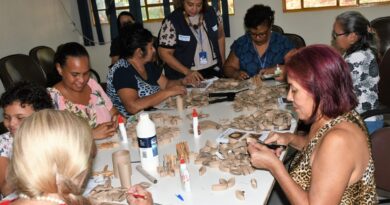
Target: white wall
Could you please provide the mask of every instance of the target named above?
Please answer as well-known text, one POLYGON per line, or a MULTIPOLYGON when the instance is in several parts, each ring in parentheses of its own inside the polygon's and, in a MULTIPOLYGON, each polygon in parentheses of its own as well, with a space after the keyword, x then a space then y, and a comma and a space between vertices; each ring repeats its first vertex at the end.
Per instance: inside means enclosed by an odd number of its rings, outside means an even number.
MULTIPOLYGON (((59 44, 70 41, 76 41, 82 43, 81 38, 74 28, 60 3, 62 1, 72 20, 76 22, 76 27, 80 29, 80 25, 76 0, 0 0, 0 27, 2 28, 0 34, 0 58, 4 56, 16 53, 23 53, 27 54, 31 48, 40 45, 46 45, 55 49, 59 44)), ((227 54, 232 41, 244 33, 243 20, 246 10, 254 4, 261 3, 271 6, 276 11, 275 23, 283 28, 287 33, 296 33, 300 35, 305 39, 307 44, 320 43, 329 43, 333 21, 336 15, 344 11, 353 9, 361 12, 370 20, 377 17, 390 15, 390 5, 356 8, 338 9, 307 12, 282 13, 282 0, 235 0, 235 16, 230 16, 231 38, 226 39, 227 54)), ((108 56, 110 43, 86 48, 90 54, 92 67, 97 70, 104 82, 108 70, 107 66, 111 63, 108 56)), ((146 23, 145 27, 151 30, 156 36, 160 27, 160 22, 155 23, 146 23)), ((110 40, 109 29, 109 25, 103 25, 103 33, 106 41, 110 40)))

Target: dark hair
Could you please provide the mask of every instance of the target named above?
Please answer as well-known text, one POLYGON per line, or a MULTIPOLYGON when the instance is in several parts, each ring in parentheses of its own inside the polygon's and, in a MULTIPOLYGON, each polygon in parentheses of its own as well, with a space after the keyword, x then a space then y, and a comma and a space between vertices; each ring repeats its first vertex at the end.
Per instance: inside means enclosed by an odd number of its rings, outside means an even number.
POLYGON ((133 23, 135 24, 127 25, 121 29, 120 35, 123 47, 123 51, 121 57, 128 58, 133 56, 136 49, 139 48, 144 52, 144 55, 146 55, 146 47, 148 43, 153 42, 153 36, 150 31, 146 29, 139 23, 133 23))
POLYGON ((275 13, 271 8, 271 7, 260 4, 257 4, 248 9, 246 14, 244 18, 244 23, 246 28, 256 28, 256 27, 265 23, 270 27, 271 27, 274 22, 274 13, 275 13))
MULTIPOLYGON (((186 0, 178 0, 174 1, 174 7, 175 9, 180 8, 184 10, 184 1, 186 0)), ((202 12, 206 11, 208 7, 209 7, 208 2, 207 0, 202 0, 202 8, 201 12, 202 12)))
POLYGON ((34 111, 38 111, 44 109, 52 109, 53 105, 52 100, 45 88, 37 84, 29 82, 18 82, 12 87, 6 91, 1 95, 0 102, 1 106, 3 109, 8 106, 15 102, 20 102, 21 106, 27 105, 31 105, 33 107, 34 111))
POLYGON ((71 56, 72 57, 83 57, 85 56, 89 58, 89 55, 86 49, 81 44, 74 42, 70 42, 68 43, 63 44, 59 46, 58 46, 57 50, 54 56, 54 62, 55 64, 58 63, 62 66, 60 67, 64 67, 66 63, 67 57, 71 56))
POLYGON ((117 24, 118 30, 119 32, 121 28, 120 19, 122 16, 127 16, 131 17, 135 22, 135 16, 134 18, 133 14, 128 11, 123 11, 118 15, 117 20, 117 24))
POLYGON ((374 35, 373 34, 369 32, 370 24, 370 22, 360 13, 356 11, 346 11, 348 12, 344 12, 336 17, 336 22, 337 22, 341 25, 342 29, 345 33, 354 33, 358 36, 358 40, 346 51, 347 56, 348 55, 358 50, 365 50, 370 47, 375 45, 374 39, 374 35))
POLYGON ((355 108, 358 103, 356 96, 353 90, 353 85, 349 67, 340 54, 335 50, 333 48, 326 45, 313 45, 299 49, 288 61, 285 66, 286 72, 289 78, 296 80, 304 89, 312 95, 314 102, 313 112, 308 122, 311 123, 315 120, 318 108, 324 116, 334 118, 347 112, 355 108))

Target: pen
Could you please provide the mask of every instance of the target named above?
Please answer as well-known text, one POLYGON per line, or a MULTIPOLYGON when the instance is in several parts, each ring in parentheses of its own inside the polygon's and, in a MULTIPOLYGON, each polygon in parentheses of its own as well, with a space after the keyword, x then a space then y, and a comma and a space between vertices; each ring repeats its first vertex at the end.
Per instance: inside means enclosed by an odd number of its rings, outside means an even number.
POLYGON ((179 200, 184 201, 184 198, 179 194, 176 195, 176 196, 179 200))
POLYGON ((288 147, 285 145, 273 143, 267 144, 263 142, 265 141, 258 140, 258 143, 266 146, 271 149, 275 149, 280 148, 285 149, 288 147))

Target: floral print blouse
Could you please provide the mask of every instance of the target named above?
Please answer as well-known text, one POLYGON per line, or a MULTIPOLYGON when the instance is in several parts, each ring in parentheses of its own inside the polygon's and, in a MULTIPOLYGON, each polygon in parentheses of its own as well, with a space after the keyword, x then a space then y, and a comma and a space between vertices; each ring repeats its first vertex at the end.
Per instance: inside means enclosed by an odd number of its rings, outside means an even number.
POLYGON ((60 91, 55 88, 48 88, 48 91, 52 98, 55 109, 62 110, 67 110, 89 121, 90 126, 94 128, 98 125, 105 122, 111 121, 111 117, 110 110, 112 109, 113 105, 111 101, 100 85, 93 79, 89 79, 87 85, 91 88, 91 92, 90 99, 88 105, 78 104, 74 103, 67 99, 62 95, 60 91))
POLYGON ((12 151, 12 147, 13 139, 9 132, 5 133, 0 135, 0 157, 10 158, 12 151))

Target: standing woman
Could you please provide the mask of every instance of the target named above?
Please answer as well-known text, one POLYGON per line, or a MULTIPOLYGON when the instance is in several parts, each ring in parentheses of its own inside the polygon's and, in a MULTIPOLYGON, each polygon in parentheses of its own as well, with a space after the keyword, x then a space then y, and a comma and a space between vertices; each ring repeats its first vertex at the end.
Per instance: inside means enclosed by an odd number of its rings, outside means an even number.
MULTIPOLYGON (((347 11, 337 16, 333 26, 333 30, 332 35, 333 39, 333 43, 341 52, 351 71, 355 94, 357 95, 359 103, 356 110, 360 113, 370 110, 379 108, 378 93, 379 70, 374 51, 370 47, 370 43, 372 43, 374 37, 369 31, 370 27, 370 23, 361 13, 354 11, 347 11)), ((382 127, 384 122, 382 116, 374 116, 364 120, 370 134, 377 129, 382 127)))
POLYGON ((113 105, 110 99, 99 84, 90 77, 90 67, 89 56, 85 48, 81 45, 75 42, 71 42, 59 46, 54 57, 54 62, 59 73, 62 77, 62 80, 53 87, 48 89, 53 101, 55 108, 61 110, 67 110, 87 120, 93 129, 93 137, 96 139, 101 139, 113 136, 116 131, 117 123, 116 118, 119 113, 113 105))
POLYGON ((221 69, 225 59, 225 36, 221 17, 215 11, 212 7, 208 6, 207 0, 179 0, 177 9, 164 19, 159 35, 159 43, 158 52, 161 59, 166 63, 165 68, 165 74, 168 79, 179 79, 188 76, 194 81, 200 81, 206 78, 211 78, 215 76, 220 77, 222 73, 221 69))

